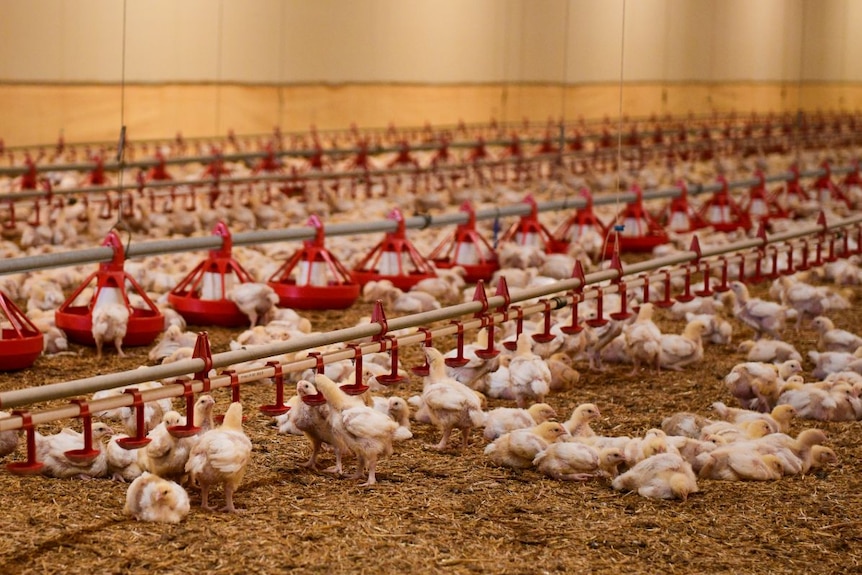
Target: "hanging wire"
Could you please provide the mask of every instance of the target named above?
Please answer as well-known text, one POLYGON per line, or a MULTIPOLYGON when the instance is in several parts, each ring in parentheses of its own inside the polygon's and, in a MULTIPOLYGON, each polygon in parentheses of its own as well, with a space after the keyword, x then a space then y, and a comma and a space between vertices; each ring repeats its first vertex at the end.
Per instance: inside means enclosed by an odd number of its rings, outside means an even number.
MULTIPOLYGON (((120 131, 118 141, 116 157, 116 161, 119 167, 118 184, 119 195, 117 213, 117 219, 113 227, 122 230, 127 230, 127 227, 123 221, 124 205, 123 181, 124 177, 125 165, 124 159, 127 135, 125 120, 125 95, 126 73, 126 51, 127 29, 127 0, 123 0, 122 19, 121 62, 121 79, 120 86, 121 90, 120 107, 120 131)), ((129 234, 126 247, 127 252, 131 239, 131 234, 129 234)), ((106 195, 106 201, 110 203, 110 197, 106 195)))
POLYGON ((623 93, 625 50, 626 0, 622 0, 621 35, 620 62, 618 92, 618 122, 617 145, 617 163, 615 187, 615 204, 616 216, 614 225, 609 227, 605 241, 606 247, 612 233, 614 236, 614 252, 619 256, 620 232, 624 231, 625 227, 624 223, 621 223, 621 215, 619 195, 620 191, 622 164, 622 144, 623 122, 623 93))

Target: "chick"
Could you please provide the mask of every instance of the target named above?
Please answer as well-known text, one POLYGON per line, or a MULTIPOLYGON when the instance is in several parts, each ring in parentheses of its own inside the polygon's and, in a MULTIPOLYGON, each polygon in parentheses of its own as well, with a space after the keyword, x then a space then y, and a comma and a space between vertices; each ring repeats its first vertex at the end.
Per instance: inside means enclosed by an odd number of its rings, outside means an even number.
POLYGON ((624 491, 635 491, 643 497, 665 499, 679 499, 686 500, 689 495, 698 491, 697 479, 689 463, 676 453, 661 453, 642 460, 633 467, 613 480, 612 487, 617 490, 624 491))
MULTIPOLYGON (((335 466, 327 470, 338 474, 342 473, 342 456, 348 450, 342 439, 334 432, 330 417, 331 408, 328 403, 309 405, 300 400, 304 397, 316 396, 318 391, 314 384, 306 380, 300 380, 296 386, 298 400, 288 413, 293 424, 308 440, 311 444, 312 450, 309 460, 301 465, 317 471, 317 459, 322 446, 326 444, 332 446, 336 459, 335 466)), ((356 405, 362 404, 357 400, 356 405)))
POLYGON ((703 462, 699 474, 699 478, 733 481, 742 481, 746 480, 765 481, 780 479, 783 475, 783 467, 779 458, 771 454, 764 455, 741 446, 737 446, 733 445, 720 447, 703 455, 703 462))
POLYGON ((132 482, 127 490, 124 513, 136 520, 153 522, 172 523, 178 523, 188 515, 190 508, 189 496, 186 491, 178 484, 149 473, 145 472, 132 482))
POLYGON ((660 371, 660 362, 662 346, 662 335, 661 331, 652 319, 654 307, 651 303, 643 303, 634 322, 623 327, 622 331, 629 356, 633 364, 631 375, 636 374, 642 365, 654 366, 656 371, 660 371))
POLYGON ((571 436, 576 437, 588 437, 596 435, 589 423, 596 420, 602 415, 596 405, 592 403, 585 403, 577 406, 573 411, 569 419, 563 424, 571 436))
POLYGON ((168 327, 148 353, 148 359, 152 362, 159 362, 173 353, 178 349, 184 347, 194 347, 198 337, 198 333, 183 331, 183 328, 177 325, 173 325, 168 327))
POLYGON ((780 304, 758 298, 751 298, 748 289, 742 282, 734 281, 731 285, 732 292, 735 296, 733 313, 740 321, 755 331, 755 340, 759 340, 764 335, 768 335, 774 339, 781 339, 780 332, 784 329, 785 325, 787 308, 780 304))
POLYGON ((580 381, 580 373, 574 368, 573 361, 569 355, 560 351, 551 355, 546 361, 551 373, 550 392, 563 392, 571 389, 580 381))
POLYGON ((486 446, 484 453, 494 465, 509 467, 517 469, 527 469, 533 465, 533 461, 539 453, 568 433, 563 425, 557 422, 548 421, 531 428, 520 429, 504 434, 486 446))
POLYGON ((781 432, 787 433, 790 423, 797 413, 794 407, 789 405, 778 405, 768 414, 750 410, 729 407, 722 402, 714 402, 711 407, 721 419, 734 423, 762 419, 768 422, 772 433, 781 432))
POLYGON ((552 407, 545 403, 535 403, 526 409, 520 408, 500 407, 486 413, 484 436, 487 440, 492 441, 503 434, 513 430, 532 427, 556 417, 556 413, 552 407))
POLYGON ((551 373, 547 364, 542 357, 532 352, 532 341, 529 335, 521 332, 517 340, 517 348, 508 365, 510 382, 517 406, 521 408, 527 407, 528 401, 544 402, 545 396, 550 392, 551 373))
POLYGON ((106 451, 108 470, 108 474, 114 481, 125 482, 134 480, 143 473, 139 465, 137 451, 123 448, 118 442, 120 439, 130 437, 125 434, 119 434, 111 437, 107 444, 106 451))
POLYGON ((179 438, 172 435, 168 428, 185 423, 185 418, 175 411, 169 411, 163 417, 162 422, 153 429, 148 435, 151 441, 147 446, 138 450, 138 463, 141 469, 168 479, 182 480, 186 472, 186 466, 192 449, 199 439, 201 434, 214 427, 212 416, 214 401, 210 395, 201 395, 194 405, 194 414, 195 424, 201 427, 199 434, 188 437, 179 438))
POLYGON ((473 390, 450 377, 446 373, 443 355, 433 347, 425 348, 430 367, 430 371, 423 384, 422 403, 431 422, 442 431, 441 441, 433 448, 440 450, 447 449, 452 430, 457 428, 462 431, 462 452, 468 444, 470 431, 475 427, 481 427, 486 422, 480 399, 473 390))
POLYGON ((555 479, 570 481, 585 481, 600 476, 616 477, 619 464, 625 463, 625 456, 619 448, 606 448, 600 450, 585 444, 576 442, 556 442, 551 444, 534 458, 533 465, 540 472, 555 479))
MULTIPOLYGON (((84 448, 84 435, 78 432, 67 428, 56 434, 45 436, 37 432, 35 436, 37 459, 45 463, 41 473, 48 476, 58 478, 79 478, 84 479, 106 477, 108 472, 107 459, 104 447, 92 460, 81 461, 67 457, 66 452, 84 448)), ((113 433, 110 427, 101 422, 92 422, 91 427, 94 449, 99 447, 102 439, 109 438, 113 433)))
POLYGON ((273 289, 266 284, 253 282, 244 282, 236 285, 227 292, 226 297, 235 303, 240 311, 248 317, 251 327, 261 324, 265 324, 273 313, 279 301, 279 297, 273 289))
POLYGON ((329 421, 333 428, 333 432, 347 448, 358 457, 357 473, 353 477, 360 477, 367 468, 367 479, 361 486, 369 486, 376 483, 376 468, 379 458, 391 455, 394 435, 399 425, 389 417, 364 404, 358 405, 350 401, 351 398, 341 391, 335 383, 324 375, 319 374, 315 376, 315 385, 325 398, 330 408, 329 421))
POLYGON ((660 366, 666 368, 679 371, 688 366, 699 361, 703 358, 703 348, 702 335, 706 328, 702 321, 694 320, 687 324, 682 334, 662 334, 661 343, 660 366))
POLYGON ((802 356, 792 344, 779 340, 768 340, 762 339, 757 341, 751 340, 745 340, 739 344, 736 350, 747 354, 746 359, 750 362, 768 362, 777 363, 792 360, 802 361, 802 356))
MULTIPOLYGON (((18 441, 18 432, 13 430, 9 430, 0 432, 0 458, 14 452, 17 447, 18 441)), ((9 413, 4 411, 0 411, 0 419, 7 417, 9 417, 9 413)))
POLYGON ((223 510, 231 513, 236 512, 233 502, 233 495, 241 483, 251 457, 252 443, 242 430, 242 404, 234 401, 225 414, 223 422, 218 428, 210 430, 203 434, 191 451, 185 470, 189 474, 192 484, 198 485, 201 490, 201 508, 212 509, 208 503, 208 497, 211 486, 224 485, 225 506, 223 510))
POLYGON ((713 421, 698 414, 687 412, 677 412, 663 419, 661 428, 668 436, 682 436, 697 439, 701 437, 703 428, 713 423, 713 421))
POLYGON ((98 359, 102 357, 103 346, 105 342, 113 343, 119 357, 126 357, 121 346, 126 335, 130 314, 129 308, 125 304, 117 303, 104 303, 93 307, 91 331, 95 343, 98 359))
POLYGON ((817 344, 817 348, 821 351, 828 351, 852 353, 862 345, 862 338, 855 334, 846 330, 836 329, 832 320, 824 316, 817 316, 811 322, 811 327, 815 329, 819 335, 817 344))

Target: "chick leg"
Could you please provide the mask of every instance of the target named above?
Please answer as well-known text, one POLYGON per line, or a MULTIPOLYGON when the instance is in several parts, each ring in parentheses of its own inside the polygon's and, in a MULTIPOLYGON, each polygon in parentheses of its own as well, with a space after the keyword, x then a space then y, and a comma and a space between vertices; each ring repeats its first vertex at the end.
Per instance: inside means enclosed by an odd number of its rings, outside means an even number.
POLYGON ((370 486, 376 483, 376 476, 375 472, 376 468, 377 459, 376 455, 369 458, 368 465, 368 478, 366 482, 360 485, 360 487, 365 487, 370 486))
POLYGON ((233 495, 235 490, 234 485, 226 484, 224 489, 225 495, 225 506, 221 510, 225 512, 232 513, 241 513, 241 511, 235 508, 233 502, 233 495))
POLYGON ((101 359, 102 357, 102 342, 100 338, 96 336, 95 341, 96 351, 97 355, 97 359, 101 359))
POLYGON ((213 510, 214 508, 208 504, 208 497, 209 485, 201 485, 200 490, 201 488, 201 508, 208 510, 213 510))
POLYGON ((472 428, 470 427, 460 429, 461 430, 462 439, 461 452, 464 453, 469 445, 470 433, 472 428))
POLYGON ((441 451, 447 448, 449 440, 452 431, 452 427, 446 426, 443 430, 443 434, 441 439, 439 443, 431 448, 441 451))
POLYGON ((127 356, 126 355, 122 349, 122 345, 123 339, 122 337, 118 337, 114 339, 114 344, 118 354, 118 356, 122 358, 127 356))
POLYGON ((314 470, 318 470, 317 463, 317 457, 320 450, 321 444, 320 440, 315 439, 311 439, 312 447, 312 452, 308 461, 299 465, 314 470))

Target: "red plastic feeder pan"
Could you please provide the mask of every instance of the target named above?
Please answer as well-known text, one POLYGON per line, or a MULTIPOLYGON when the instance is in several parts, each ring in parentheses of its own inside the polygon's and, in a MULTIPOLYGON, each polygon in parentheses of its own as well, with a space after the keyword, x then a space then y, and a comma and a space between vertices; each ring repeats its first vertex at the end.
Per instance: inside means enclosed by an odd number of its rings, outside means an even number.
POLYGON ((100 269, 89 276, 55 312, 55 325, 65 332, 69 340, 81 344, 94 346, 95 342, 92 333, 92 312, 96 307, 109 303, 122 303, 129 309, 129 315, 127 331, 122 343, 127 346, 136 346, 149 345, 162 333, 164 326, 164 317, 135 279, 124 271, 124 253, 119 236, 112 230, 101 245, 113 248, 114 256, 110 262, 100 264, 100 269), (85 305, 73 305, 78 297, 95 279, 96 285, 92 299, 85 305), (130 304, 126 289, 128 285, 138 294, 146 305, 146 309, 134 307, 130 304))
POLYGON ((689 203, 687 193, 687 187, 684 182, 678 182, 678 186, 681 190, 680 195, 672 199, 662 211, 659 216, 659 220, 664 229, 679 233, 684 233, 691 232, 704 227, 707 225, 698 213, 696 208, 689 203))
POLYGON ((555 239, 548 229, 538 221, 538 207, 534 198, 529 195, 523 200, 531 206, 530 213, 522 217, 505 232, 501 238, 501 242, 509 241, 523 246, 540 247, 547 253, 565 253, 568 246, 568 241, 555 239))
POLYGON ((226 224, 220 221, 214 226, 213 234, 222 237, 222 248, 210 251, 208 258, 197 265, 168 295, 169 304, 192 325, 212 325, 228 327, 240 327, 248 324, 248 316, 244 314, 232 300, 226 298, 226 294, 238 283, 252 282, 253 278, 232 256, 232 239, 226 224))
POLYGON ((706 202, 701 207, 700 215, 706 222, 716 230, 722 232, 731 232, 741 228, 747 231, 752 227, 751 219, 738 203, 730 196, 727 182, 724 176, 718 176, 718 180, 722 187, 706 202))
POLYGON ((358 298, 361 286, 353 280, 350 273, 324 246, 324 231, 322 222, 316 215, 312 215, 306 223, 316 229, 315 239, 303 241, 303 247, 295 252, 270 278, 266 283, 280 296, 279 305, 296 309, 344 309, 350 307, 358 298))
POLYGON ((585 234, 596 233, 600 238, 604 238, 607 234, 607 227, 595 214, 593 208, 593 199, 591 194, 588 189, 584 188, 580 190, 580 195, 585 198, 586 203, 584 207, 577 210, 571 217, 558 227, 554 234, 557 242, 564 243, 576 242, 582 238, 585 234))
POLYGON ((459 210, 468 213, 468 219, 466 223, 458 225, 454 233, 447 236, 432 252, 429 257, 438 268, 446 269, 461 265, 466 272, 464 280, 469 283, 476 283, 480 280, 488 281, 500 267, 497 255, 490 243, 476 230, 475 213, 470 202, 464 202, 459 210))
POLYGON ((395 232, 387 233, 383 240, 352 270, 351 275, 354 281, 362 286, 371 281, 386 279, 392 282, 394 286, 406 292, 421 280, 437 277, 434 268, 424 256, 407 240, 403 215, 396 207, 388 214, 387 218, 397 221, 397 228, 395 232))
POLYGON ((615 233, 609 235, 606 242, 604 252, 606 257, 616 249, 625 252, 635 252, 639 253, 650 252, 656 247, 669 241, 668 235, 659 223, 643 208, 642 190, 639 185, 634 185, 631 191, 635 194, 635 199, 619 212, 614 221, 618 223, 614 227, 615 233))
POLYGON ((5 293, 0 292, 0 309, 11 327, 4 326, 0 335, 0 371, 13 371, 30 367, 41 354, 43 350, 44 336, 39 330, 24 314, 5 293))

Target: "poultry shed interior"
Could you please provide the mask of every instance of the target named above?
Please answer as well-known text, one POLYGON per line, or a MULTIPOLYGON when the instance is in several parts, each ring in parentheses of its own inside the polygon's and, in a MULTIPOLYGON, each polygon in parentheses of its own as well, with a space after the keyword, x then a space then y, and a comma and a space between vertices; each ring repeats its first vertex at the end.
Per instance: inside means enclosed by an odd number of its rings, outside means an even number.
POLYGON ((0 0, 0 418, 1 564, 11 573, 275 572, 320 573, 614 573, 834 573, 859 571, 862 390, 862 177, 862 65, 858 60, 862 3, 854 0, 379 0, 306 2, 282 0, 37 0, 0 0))

